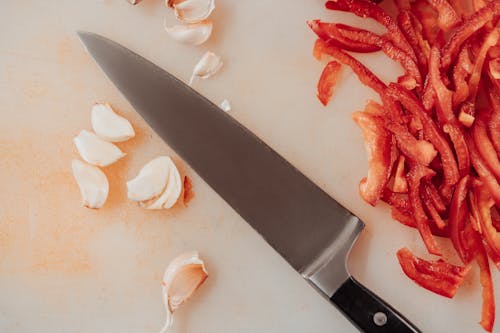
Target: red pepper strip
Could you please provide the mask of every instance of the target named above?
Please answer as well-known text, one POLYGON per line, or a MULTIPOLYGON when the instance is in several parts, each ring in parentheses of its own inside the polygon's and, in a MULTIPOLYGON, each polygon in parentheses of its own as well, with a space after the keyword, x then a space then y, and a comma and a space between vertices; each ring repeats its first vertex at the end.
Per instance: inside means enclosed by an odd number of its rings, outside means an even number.
POLYGON ((465 137, 470 154, 473 166, 480 178, 484 183, 496 204, 500 207, 500 186, 494 176, 489 169, 479 153, 473 141, 467 134, 465 137))
POLYGON ((467 264, 473 259, 465 246, 463 236, 467 215, 467 204, 466 199, 469 186, 469 176, 464 176, 457 185, 451 202, 450 212, 449 216, 450 236, 452 242, 463 263, 467 264))
POLYGON ((471 73, 472 69, 472 64, 469 57, 469 52, 468 47, 463 47, 458 56, 457 61, 453 69, 453 80, 455 88, 455 92, 453 94, 452 104, 454 109, 461 103, 465 101, 469 95, 469 87, 466 81, 467 76, 471 73))
POLYGON ((435 175, 434 171, 421 165, 414 163, 410 163, 410 170, 407 175, 409 190, 408 194, 414 217, 420 234, 430 254, 441 255, 439 248, 429 229, 429 222, 422 205, 422 201, 420 197, 420 184, 422 179, 427 179, 435 175))
POLYGON ((500 156, 500 88, 495 89, 494 87, 490 87, 490 90, 488 95, 493 112, 492 113, 490 119, 488 123, 488 131, 491 138, 492 143, 498 155, 500 156))
POLYGON ((480 224, 482 236, 489 248, 496 258, 500 257, 500 232, 492 225, 491 209, 493 202, 487 190, 485 190, 483 184, 474 184, 473 189, 474 197, 473 195, 473 200, 475 199, 474 205, 472 205, 472 209, 477 209, 476 215, 480 224))
POLYGON ((462 177, 469 174, 470 168, 470 160, 469 153, 465 139, 462 130, 458 126, 456 122, 452 124, 445 124, 443 127, 443 131, 449 135, 454 147, 456 156, 458 163, 458 167, 460 176, 462 177))
POLYGON ((352 68, 352 69, 356 74, 361 82, 374 90, 381 95, 385 92, 386 86, 378 77, 361 63, 353 57, 334 46, 326 44, 324 41, 316 42, 321 45, 319 48, 322 52, 331 56, 335 58, 342 63, 352 68))
POLYGON ((480 112, 474 125, 472 132, 472 136, 478 151, 485 163, 493 173, 497 179, 500 179, 500 162, 498 156, 492 143, 487 134, 486 125, 489 119, 488 115, 484 111, 480 112))
POLYGON ((435 93, 429 75, 427 75, 425 80, 424 82, 424 86, 423 91, 421 96, 421 100, 425 110, 429 113, 430 113, 435 104, 435 93))
POLYGON ((461 17, 466 16, 467 13, 466 6, 464 6, 464 4, 463 0, 450 0, 449 2, 454 9, 457 14, 461 17))
POLYGON ((480 48, 478 53, 476 55, 475 60, 472 71, 469 81, 469 100, 474 103, 476 98, 479 82, 481 75, 482 70, 486 55, 488 51, 491 47, 496 45, 500 37, 500 28, 495 28, 486 36, 480 48))
POLYGON ((416 117, 420 118, 423 126, 423 130, 427 140, 431 142, 440 155, 443 167, 444 176, 445 194, 449 196, 452 186, 458 181, 459 177, 458 168, 452 151, 442 132, 438 128, 430 116, 425 111, 421 103, 413 94, 397 84, 391 83, 388 88, 386 93, 390 97, 401 102, 404 107, 416 117))
POLYGON ((364 109, 364 112, 372 115, 379 116, 384 116, 384 110, 382 106, 378 103, 372 100, 369 100, 364 109))
POLYGON ((341 66, 337 61, 330 61, 325 67, 321 75, 317 85, 317 96, 321 103, 326 106, 330 100, 333 94, 333 89, 336 84, 339 77, 341 66))
POLYGON ((495 320, 495 301, 493 285, 488 259, 488 258, 483 247, 481 249, 476 257, 476 260, 480 268, 480 282, 483 288, 482 295, 483 300, 482 309, 482 317, 480 323, 483 328, 488 332, 492 332, 495 320))
POLYGON ((431 200, 434 206, 438 212, 442 212, 446 211, 446 206, 438 192, 436 188, 432 182, 427 182, 425 183, 424 184, 424 190, 426 194, 431 200))
POLYGON ((406 10, 411 10, 410 0, 396 0, 395 2, 397 7, 399 11, 406 10))
MULTIPOLYGON (((391 211, 391 215, 393 219, 397 221, 406 226, 416 229, 417 227, 416 223, 410 212, 406 212, 401 210, 394 206, 392 206, 391 211)), ((447 225, 442 229, 437 228, 433 223, 429 225, 431 231, 434 236, 449 238, 449 229, 447 225)))
POLYGON ((489 3, 484 7, 477 11, 459 25, 446 44, 443 49, 441 62, 443 71, 446 71, 452 62, 463 42, 483 26, 495 17, 500 14, 500 1, 494 1, 489 3))
POLYGON ((324 49, 326 45, 321 39, 317 39, 315 42, 313 49, 313 55, 316 60, 321 61, 323 56, 325 52, 324 49))
POLYGON ((383 52, 390 58, 400 63, 408 75, 415 79, 417 87, 421 87, 423 82, 421 76, 420 71, 415 60, 414 60, 404 51, 389 41, 381 38, 381 47, 383 52))
POLYGON ((432 45, 434 45, 436 41, 439 30, 437 22, 437 14, 428 3, 426 0, 416 0, 412 5, 412 11, 420 22, 422 26, 423 37, 432 45))
POLYGON ((342 35, 338 28, 337 29, 337 24, 321 22, 320 20, 313 20, 307 22, 310 28, 316 33, 319 38, 332 45, 343 49, 349 51, 366 53, 367 52, 372 52, 380 50, 380 47, 374 44, 369 44, 350 39, 342 35))
POLYGON ((470 266, 464 267, 457 266, 441 261, 430 262, 414 256, 408 248, 402 248, 397 253, 398 259, 404 273, 411 279, 423 288, 443 296, 450 298, 454 296, 456 292, 470 268, 470 266))
POLYGON ((418 62, 421 75, 425 75, 427 72, 427 61, 429 49, 428 43, 423 39, 422 32, 422 27, 420 23, 413 15, 410 10, 401 10, 397 18, 398 24, 403 34, 404 34, 415 53, 418 62))
POLYGON ((386 118, 387 118, 392 121, 400 124, 404 124, 408 123, 408 120, 401 107, 402 106, 386 93, 384 93, 381 97, 384 109, 386 113, 386 118))
POLYGON ((427 0, 431 6, 435 8, 438 13, 438 25, 443 31, 447 31, 459 24, 461 20, 460 18, 451 5, 445 0, 427 0))
POLYGON ((407 127, 393 122, 388 122, 385 127, 394 134, 398 147, 402 153, 410 159, 423 165, 427 166, 436 157, 437 153, 433 146, 430 142, 423 140, 417 140, 414 136, 410 134, 407 127))
POLYGON ((399 193, 392 191, 388 188, 385 188, 382 194, 381 199, 388 204, 406 214, 411 214, 411 206, 408 197, 408 195, 399 193))
POLYGON ((429 75, 431 83, 436 95, 437 99, 437 113, 438 119, 441 124, 454 122, 456 119, 452 109, 452 94, 450 90, 448 90, 441 79, 440 68, 439 70, 440 62, 440 52, 438 48, 434 46, 431 49, 429 64, 429 75))
POLYGON ((386 27, 389 33, 389 37, 397 47, 401 49, 405 52, 416 62, 416 58, 412 48, 410 46, 399 28, 392 18, 380 7, 368 1, 360 0, 337 0, 335 1, 327 1, 325 5, 327 9, 348 12, 352 13, 360 17, 369 17, 377 21, 386 27))
POLYGON ((406 193, 408 192, 408 188, 407 181, 405 175, 405 157, 402 155, 400 155, 398 161, 396 169, 394 175, 394 180, 392 189, 394 192, 401 193, 406 193))
POLYGON ((356 124, 361 128, 367 152, 369 164, 368 176, 360 181, 359 190, 363 199, 374 207, 380 197, 389 179, 392 163, 391 152, 392 140, 391 135, 384 127, 384 123, 383 118, 361 112, 354 112, 352 117, 356 124))
POLYGON ((439 229, 443 229, 446 225, 446 224, 441 217, 434 206, 431 199, 430 199, 426 193, 426 192, 421 190, 421 195, 423 203, 427 212, 434 222, 434 223, 439 229))

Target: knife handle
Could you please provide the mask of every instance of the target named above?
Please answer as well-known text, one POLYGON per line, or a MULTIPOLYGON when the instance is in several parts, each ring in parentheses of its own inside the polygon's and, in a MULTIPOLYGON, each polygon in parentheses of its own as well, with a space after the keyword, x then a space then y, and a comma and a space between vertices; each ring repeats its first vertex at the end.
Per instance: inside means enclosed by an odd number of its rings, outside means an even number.
POLYGON ((347 317, 361 332, 372 333, 391 333, 422 332, 402 315, 388 304, 357 281, 351 276, 346 280, 330 299, 347 317))

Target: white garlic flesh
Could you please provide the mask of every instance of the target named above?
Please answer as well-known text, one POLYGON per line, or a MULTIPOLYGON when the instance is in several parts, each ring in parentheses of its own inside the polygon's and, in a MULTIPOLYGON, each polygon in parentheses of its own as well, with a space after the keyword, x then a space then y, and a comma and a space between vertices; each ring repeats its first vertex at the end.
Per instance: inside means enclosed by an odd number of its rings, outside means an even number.
POLYGON ((141 207, 152 210, 161 209, 168 209, 175 205, 181 195, 183 186, 179 171, 173 162, 169 157, 168 166, 168 180, 164 189, 163 193, 158 197, 148 201, 141 202, 140 205, 141 207))
POLYGON ((185 23, 197 23, 207 19, 212 12, 215 8, 214 0, 185 0, 183 1, 178 1, 172 5, 176 17, 180 22, 185 23))
POLYGON ((199 256, 197 251, 183 253, 171 261, 164 273, 162 284, 163 297, 167 315, 166 322, 160 333, 166 332, 173 322, 173 314, 176 309, 188 300, 197 289, 201 286, 208 276, 208 274, 203 261, 199 256))
POLYGON ((104 204, 107 198, 109 190, 109 184, 106 176, 98 167, 85 163, 79 160, 72 160, 72 172, 81 192, 82 202, 85 207, 96 209, 101 208, 104 204))
POLYGON ((81 157, 87 162, 94 165, 104 167, 110 165, 126 155, 115 145, 100 138, 93 133, 85 130, 82 130, 73 140, 76 147, 81 157))
POLYGON ((101 138, 107 141, 114 142, 123 142, 135 136, 134 130, 128 120, 116 114, 109 104, 96 103, 93 107, 91 113, 91 122, 94 132, 101 138))
POLYGON ((207 51, 195 66, 191 77, 189 83, 190 86, 196 77, 206 79, 212 76, 217 73, 223 64, 220 57, 209 51, 207 51))
POLYGON ((205 20, 200 22, 191 24, 185 24, 177 25, 170 27, 165 26, 166 32, 175 40, 184 44, 195 45, 200 45, 207 41, 211 34, 213 26, 211 20, 205 20))

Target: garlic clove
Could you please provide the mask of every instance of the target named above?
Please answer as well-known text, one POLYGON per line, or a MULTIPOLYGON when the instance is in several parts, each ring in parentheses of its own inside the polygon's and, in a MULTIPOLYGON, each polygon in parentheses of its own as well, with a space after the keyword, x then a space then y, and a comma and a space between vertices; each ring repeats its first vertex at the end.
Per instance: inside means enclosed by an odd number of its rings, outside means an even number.
POLYGON ((223 64, 220 57, 209 51, 207 51, 202 57, 197 64, 196 64, 189 82, 189 85, 191 85, 195 77, 197 77, 205 79, 210 77, 214 75, 221 68, 223 64))
POLYGON ((225 99, 220 103, 220 107, 223 111, 228 112, 231 110, 231 106, 230 102, 226 99, 225 99))
POLYGON ((198 23, 188 24, 176 25, 172 27, 165 27, 166 32, 174 39, 182 43, 192 45, 200 45, 206 41, 210 37, 212 30, 213 26, 211 20, 205 20, 198 23))
POLYGON ((152 210, 159 209, 168 209, 172 207, 176 203, 180 196, 182 192, 182 187, 181 178, 178 170, 173 161, 169 157, 168 166, 168 180, 164 190, 162 194, 158 197, 152 200, 146 201, 140 203, 141 207, 152 210))
POLYGON ((103 140, 95 135, 95 134, 85 130, 82 130, 73 140, 76 147, 81 157, 87 162, 91 164, 103 167, 110 165, 126 155, 116 146, 112 143, 103 140))
POLYGON ((99 168, 75 159, 76 160, 72 160, 72 172, 81 192, 82 202, 85 207, 97 209, 103 206, 107 198, 109 190, 109 184, 106 176, 99 168))
POLYGON ((172 260, 165 271, 162 282, 163 296, 167 314, 166 324, 161 331, 161 333, 165 332, 173 324, 173 313, 177 308, 188 300, 197 289, 201 286, 208 276, 203 260, 200 259, 197 251, 183 253, 172 260))
POLYGON ((152 160, 143 166, 135 178, 127 182, 128 198, 135 201, 142 201, 149 200, 161 194, 166 187, 169 176, 171 159, 167 156, 161 156, 152 160))
POLYGON ((202 21, 208 18, 211 13, 215 8, 214 0, 186 0, 184 1, 179 1, 172 4, 176 18, 183 23, 197 23, 202 21))
POLYGON ((91 113, 91 122, 94 132, 101 138, 107 141, 114 142, 120 142, 125 141, 135 136, 135 133, 129 121, 115 113, 111 106, 107 104, 96 103, 93 107, 91 113))

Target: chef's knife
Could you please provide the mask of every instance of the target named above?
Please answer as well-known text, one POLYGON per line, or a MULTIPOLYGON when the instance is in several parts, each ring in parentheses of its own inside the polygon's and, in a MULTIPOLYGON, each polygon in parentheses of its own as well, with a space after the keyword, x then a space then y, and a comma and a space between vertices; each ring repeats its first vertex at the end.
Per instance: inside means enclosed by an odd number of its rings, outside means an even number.
POLYGON ((117 43, 93 33, 79 32, 79 37, 96 62, 149 125, 230 205, 313 286, 331 300, 362 332, 420 332, 417 328, 393 308, 350 276, 346 266, 346 256, 365 224, 329 196, 256 136, 215 105, 182 82, 159 67, 117 43))

